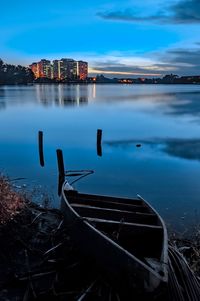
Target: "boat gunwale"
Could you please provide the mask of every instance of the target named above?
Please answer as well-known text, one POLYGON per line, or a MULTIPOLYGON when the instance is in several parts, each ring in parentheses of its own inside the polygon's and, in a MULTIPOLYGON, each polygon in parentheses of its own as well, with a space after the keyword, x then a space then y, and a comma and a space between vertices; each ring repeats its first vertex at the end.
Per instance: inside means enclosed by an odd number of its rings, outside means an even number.
POLYGON ((137 197, 147 204, 152 211, 153 212, 157 215, 163 229, 163 241, 162 254, 161 258, 163 263, 164 271, 164 273, 168 281, 168 251, 167 253, 168 245, 168 236, 166 227, 163 219, 157 211, 151 206, 149 202, 144 199, 141 195, 137 194, 137 197))

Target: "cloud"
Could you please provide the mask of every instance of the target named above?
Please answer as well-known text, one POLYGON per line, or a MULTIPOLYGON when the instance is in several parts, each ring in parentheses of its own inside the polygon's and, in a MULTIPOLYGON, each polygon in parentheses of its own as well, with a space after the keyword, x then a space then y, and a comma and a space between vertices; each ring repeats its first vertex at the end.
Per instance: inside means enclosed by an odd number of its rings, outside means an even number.
MULTIPOLYGON (((109 75, 112 77, 138 77, 142 76, 149 77, 159 77, 170 72, 176 72, 177 67, 172 65, 167 62, 162 63, 157 63, 157 59, 151 58, 151 54, 145 56, 141 55, 141 56, 121 52, 116 54, 105 54, 102 58, 101 56, 96 58, 90 59, 90 69, 89 71, 90 75, 100 74, 109 75)), ((155 57, 158 55, 156 53, 155 57)))
POLYGON ((200 23, 200 1, 198 0, 185 0, 178 2, 176 5, 172 6, 171 7, 172 15, 172 19, 174 19, 175 23, 200 23))
POLYGON ((169 50, 162 54, 158 54, 156 55, 160 57, 160 61, 161 61, 169 66, 174 66, 179 74, 180 75, 200 75, 200 60, 199 62, 200 54, 200 48, 187 49, 183 48, 178 48, 180 49, 173 49, 169 50))
POLYGON ((165 75, 170 73, 174 73, 180 76, 189 75, 200 75, 200 47, 197 47, 198 43, 196 43, 194 48, 190 49, 184 48, 177 48, 171 49, 161 52, 148 53, 140 57, 132 55, 128 57, 126 53, 122 53, 117 55, 105 55, 103 59, 101 57, 94 59, 90 60, 90 74, 93 75, 101 73, 102 74, 106 74, 112 77, 121 77, 125 76, 132 77, 138 77, 142 76, 149 77, 161 77, 165 75))
POLYGON ((167 51, 165 56, 164 61, 166 61, 172 63, 181 64, 179 63, 186 65, 184 66, 188 65, 188 67, 196 66, 200 67, 200 60, 199 62, 200 54, 200 48, 196 48, 194 49, 175 49, 167 51))
POLYGON ((169 6, 160 10, 154 14, 150 15, 142 15, 137 12, 132 8, 127 8, 123 10, 113 11, 109 11, 99 12, 97 15, 104 19, 113 20, 133 22, 150 22, 164 24, 170 23, 175 24, 200 24, 200 0, 182 0, 177 3, 169 6))
POLYGON ((133 22, 152 21, 160 21, 162 20, 162 16, 157 15, 147 16, 137 16, 137 14, 134 10, 129 8, 121 11, 102 12, 99 12, 97 15, 102 18, 105 19, 111 20, 126 21, 133 22))
POLYGON ((95 73, 109 74, 113 76, 115 75, 124 76, 159 76, 161 75, 160 70, 154 70, 153 65, 151 66, 153 67, 149 67, 149 65, 145 66, 139 65, 141 64, 135 65, 130 63, 124 64, 126 63, 120 63, 120 59, 119 57, 119 61, 113 60, 115 61, 109 61, 105 62, 97 61, 93 64, 93 68, 91 69, 91 73, 95 73))

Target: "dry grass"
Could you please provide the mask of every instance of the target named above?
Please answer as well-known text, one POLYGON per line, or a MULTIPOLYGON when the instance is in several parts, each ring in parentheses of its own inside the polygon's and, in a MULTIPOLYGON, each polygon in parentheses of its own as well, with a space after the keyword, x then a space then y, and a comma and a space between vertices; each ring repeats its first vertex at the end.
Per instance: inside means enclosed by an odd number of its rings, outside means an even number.
POLYGON ((25 203, 23 196, 16 192, 14 190, 11 184, 7 178, 3 176, 0 176, 0 224, 4 224, 10 220, 14 218, 12 217, 19 213, 20 209, 22 209, 25 203))
POLYGON ((178 235, 174 235, 170 237, 170 244, 173 246, 183 255, 190 267, 197 277, 200 277, 200 233, 199 229, 196 229, 194 233, 183 236, 178 235))

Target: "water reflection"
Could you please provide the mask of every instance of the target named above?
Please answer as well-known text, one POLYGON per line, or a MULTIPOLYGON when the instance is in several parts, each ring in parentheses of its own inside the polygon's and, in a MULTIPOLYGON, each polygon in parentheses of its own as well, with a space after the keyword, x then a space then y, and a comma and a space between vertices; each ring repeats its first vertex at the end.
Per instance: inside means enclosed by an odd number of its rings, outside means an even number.
POLYGON ((0 99, 0 110, 3 109, 7 108, 6 107, 6 105, 5 101, 1 101, 0 99))
POLYGON ((162 142, 164 143, 163 151, 172 156, 190 160, 196 160, 200 161, 200 139, 180 139, 176 138, 178 139, 165 139, 167 140, 162 142))
POLYGON ((0 88, 0 110, 3 109, 7 108, 6 107, 6 104, 4 99, 5 95, 4 89, 2 88, 0 88))
POLYGON ((151 138, 153 139, 143 140, 129 139, 129 140, 107 141, 106 144, 110 147, 118 148, 120 147, 125 149, 129 148, 134 149, 139 145, 138 140, 142 147, 146 145, 150 146, 153 149, 158 151, 162 151, 166 153, 171 156, 181 158, 179 159, 196 160, 200 161, 200 139, 196 138, 187 138, 189 139, 183 138, 157 138, 155 139, 151 138))
POLYGON ((0 98, 4 97, 5 93, 3 88, 0 88, 0 98))
MULTIPOLYGON (((0 160, 0 170, 11 176, 17 177, 22 176, 33 182, 46 187, 51 193, 56 191, 57 171, 55 152, 56 147, 62 148, 66 159, 67 169, 94 169, 95 173, 93 177, 79 183, 80 190, 84 192, 132 197, 137 193, 142 194, 165 217, 176 220, 186 212, 192 213, 193 208, 200 210, 199 198, 200 190, 199 182, 200 174, 199 162, 200 158, 200 123, 195 122, 200 113, 200 86, 150 85, 68 85, 58 85, 8 86, 0 90, 0 160), (38 148, 36 136, 38 130, 44 131, 44 144, 45 166, 42 170, 38 165, 38 148), (96 129, 103 129, 103 156, 99 157, 96 146, 96 129), (152 137, 160 137, 156 139, 152 137)), ((54 204, 58 206, 56 198, 54 204)))
MULTIPOLYGON (((23 104, 24 105, 31 102, 40 104, 43 106, 61 106, 65 107, 72 106, 82 106, 94 102, 99 105, 100 104, 118 106, 125 106, 133 110, 138 110, 147 112, 153 110, 166 115, 186 115, 199 116, 200 112, 200 104, 199 100, 200 96, 200 86, 172 85, 133 85, 129 86, 117 85, 99 85, 93 84, 89 85, 45 84, 38 84, 31 86, 7 86, 0 89, 0 101, 6 100, 6 104, 11 105, 23 104)), ((4 104, 1 104, 1 108, 3 108, 4 104)))
POLYGON ((169 113, 173 115, 185 115, 200 116, 200 101, 199 103, 200 96, 200 92, 192 92, 188 93, 182 93, 176 94, 174 98, 168 105, 170 109, 169 113))
POLYGON ((161 93, 157 91, 157 92, 153 93, 153 92, 148 94, 144 93, 132 95, 127 96, 127 100, 131 101, 132 100, 137 101, 146 105, 149 104, 153 105, 155 108, 155 104, 157 106, 158 110, 162 111, 164 114, 169 115, 179 115, 177 116, 186 115, 190 116, 199 117, 200 115, 200 101, 199 103, 200 95, 200 86, 198 86, 196 91, 179 91, 179 90, 172 92, 161 93))
POLYGON ((96 97, 96 84, 93 84, 92 89, 92 96, 94 100, 96 97))
POLYGON ((80 106, 88 103, 88 89, 86 85, 63 85, 60 84, 56 85, 36 85, 36 89, 37 99, 40 104, 47 106, 55 104, 57 106, 80 106))

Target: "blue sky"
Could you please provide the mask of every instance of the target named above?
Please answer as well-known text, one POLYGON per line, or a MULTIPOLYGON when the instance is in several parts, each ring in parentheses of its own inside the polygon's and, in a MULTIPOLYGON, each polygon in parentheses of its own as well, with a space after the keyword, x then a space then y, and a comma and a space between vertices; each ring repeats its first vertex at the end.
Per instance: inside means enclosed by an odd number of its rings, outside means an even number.
POLYGON ((0 33, 0 57, 6 62, 27 65, 42 58, 53 59, 65 57, 89 61, 90 74, 102 73, 108 76, 134 77, 139 76, 161 76, 170 72, 180 75, 200 75, 200 0, 148 0, 144 1, 136 0, 113 0, 107 1, 101 0, 79 0, 73 1, 61 0, 57 1, 53 0, 28 1, 22 0, 12 0, 1 3, 0 33))

